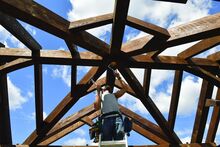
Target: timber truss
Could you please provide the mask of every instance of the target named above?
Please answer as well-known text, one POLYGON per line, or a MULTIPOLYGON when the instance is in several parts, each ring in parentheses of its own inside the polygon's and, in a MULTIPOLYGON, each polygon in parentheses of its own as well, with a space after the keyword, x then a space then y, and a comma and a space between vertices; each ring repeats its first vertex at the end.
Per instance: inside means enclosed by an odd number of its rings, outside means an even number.
MULTIPOLYGON (((220 69, 220 52, 216 52, 207 56, 206 58, 196 58, 195 56, 208 50, 220 43, 220 13, 215 14, 175 27, 168 29, 168 30, 133 17, 128 15, 129 0, 116 0, 114 12, 109 14, 99 16, 72 22, 68 21, 32 0, 0 0, 0 24, 29 48, 27 49, 15 49, 5 48, 1 42, 0 47, 0 82, 1 86, 0 91, 0 144, 8 146, 12 145, 7 86, 7 73, 32 65, 34 66, 35 88, 36 130, 20 145, 42 145, 46 146, 52 143, 85 124, 91 126, 94 122, 92 120, 100 115, 100 110, 96 110, 93 105, 88 106, 77 113, 61 120, 67 111, 82 97, 95 90, 95 85, 88 81, 92 78, 102 85, 107 83, 118 88, 121 88, 119 83, 107 65, 113 62, 117 63, 117 68, 128 84, 126 88, 127 92, 140 100, 155 120, 157 124, 155 124, 143 117, 120 105, 121 112, 133 121, 133 130, 137 132, 160 146, 178 145, 182 144, 180 139, 174 131, 174 127, 176 118, 183 71, 190 73, 203 79, 199 101, 190 143, 182 146, 215 146, 214 142, 219 121, 220 115, 220 109, 219 105, 220 97, 220 69), (71 90, 54 109, 45 120, 43 120, 42 73, 42 64, 71 65, 71 90), (149 89, 152 69, 156 69, 175 70, 175 74, 169 114, 167 120, 162 114, 149 96, 149 89), (22 26, 17 20, 21 20, 60 38, 65 41, 70 51, 52 50, 44 50, 37 42, 22 26), (102 26, 108 24, 112 24, 111 44, 105 43, 84 30, 102 26), (150 35, 122 44, 122 41, 126 25, 147 33, 150 35), (192 42, 199 41, 199 42, 180 53, 176 56, 163 56, 159 54, 168 48, 192 42), (77 84, 76 79, 77 66, 92 66, 88 73, 77 84), (145 69, 143 85, 139 82, 133 73, 129 68, 140 68, 145 69), (214 107, 208 131, 208 135, 205 137, 204 132, 210 105, 214 107), (214 86, 218 86, 217 97, 211 100, 214 86), (76 48, 78 46, 88 50, 85 52, 78 52, 76 48), (99 79, 98 78, 107 70, 107 77, 99 79)), ((180 3, 186 3, 187 0, 179 0, 180 3)))

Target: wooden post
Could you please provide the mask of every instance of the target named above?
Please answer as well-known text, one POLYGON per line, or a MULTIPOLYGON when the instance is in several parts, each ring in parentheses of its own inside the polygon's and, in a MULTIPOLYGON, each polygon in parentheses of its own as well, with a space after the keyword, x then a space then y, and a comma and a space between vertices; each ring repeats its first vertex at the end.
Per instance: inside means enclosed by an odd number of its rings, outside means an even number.
POLYGON ((203 81, 200 94, 198 105, 195 121, 194 125, 193 132, 191 140, 191 143, 201 143, 203 138, 205 127, 207 120, 208 115, 209 107, 205 107, 205 104, 206 100, 212 96, 213 88, 214 86, 212 84, 205 80, 203 80, 203 81))
POLYGON ((11 129, 10 122, 9 105, 8 95, 7 86, 7 75, 5 74, 0 74, 0 144, 7 144, 11 145, 12 144, 11 129))

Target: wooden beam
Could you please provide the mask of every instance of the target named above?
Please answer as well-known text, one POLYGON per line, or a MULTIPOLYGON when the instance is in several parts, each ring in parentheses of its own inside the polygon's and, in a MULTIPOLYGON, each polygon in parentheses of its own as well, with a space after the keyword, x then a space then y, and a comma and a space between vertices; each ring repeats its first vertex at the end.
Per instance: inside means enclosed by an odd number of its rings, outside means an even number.
POLYGON ((167 40, 170 37, 164 36, 166 37, 154 36, 152 37, 150 38, 152 39, 147 40, 147 41, 143 46, 142 48, 134 50, 129 51, 131 52, 125 53, 129 56, 135 56, 141 54, 148 53, 146 54, 150 57, 154 57, 155 56, 154 54, 158 52, 156 51, 163 49, 165 45, 167 40))
MULTIPOLYGON (((214 107, 211 118, 209 126, 208 131, 206 138, 206 143, 210 142, 214 142, 215 140, 216 134, 218 127, 220 119, 220 107, 218 106, 219 107, 214 107)), ((216 100, 220 100, 220 89, 219 87, 217 92, 216 99, 216 100)))
POLYGON ((207 98, 205 105, 207 107, 214 106, 212 107, 219 106, 220 106, 220 100, 208 99, 207 98))
POLYGON ((7 75, 5 74, 0 73, 0 105, 0 144, 7 144, 11 145, 12 143, 11 125, 10 122, 9 103, 8 94, 7 78, 7 75))
POLYGON ((96 110, 94 106, 94 104, 92 104, 84 108, 70 116, 58 122, 48 133, 48 134, 52 134, 56 132, 59 132, 72 125, 78 121, 80 121, 82 118, 95 112, 96 110))
POLYGON ((18 58, 20 59, 16 59, 10 62, 8 62, 0 66, 0 70, 2 74, 3 72, 4 74, 20 69, 28 66, 33 65, 33 61, 32 59, 18 58))
MULTIPOLYGON (((0 22, 12 33, 19 39, 27 46, 31 49, 31 50, 36 51, 41 49, 41 47, 32 37, 14 18, 7 16, 3 15, 5 14, 0 13, 4 19, 0 22), (8 24, 10 23, 13 23, 13 25, 8 24)), ((40 82, 40 71, 42 72, 39 64, 34 66, 35 70, 35 73, 37 73, 37 75, 35 75, 35 88, 36 100, 36 124, 37 130, 38 132, 43 124, 43 120, 42 99, 42 94, 41 90, 42 88, 40 82)), ((32 64, 31 61, 24 61, 30 59, 18 59, 13 61, 12 61, 3 66, 1 70, 4 72, 6 71, 7 72, 15 70, 29 65, 32 64)))
POLYGON ((43 125, 44 125, 43 120, 43 84, 42 65, 40 64, 35 64, 34 67, 35 86, 35 101, 36 123, 36 130, 37 134, 39 134, 41 130, 43 125))
POLYGON ((92 120, 93 119, 91 119, 87 116, 83 116, 85 117, 81 118, 81 121, 85 123, 86 124, 91 127, 92 125, 93 127, 94 123, 92 120))
POLYGON ((128 54, 132 52, 137 51, 140 49, 142 49, 145 45, 147 43, 153 38, 153 35, 146 35, 148 36, 141 37, 141 38, 130 41, 123 44, 121 49, 124 53, 128 54))
MULTIPOLYGON (((98 79, 96 82, 97 84, 103 86, 105 83, 106 85, 106 77, 105 77, 98 79)), ((90 93, 95 90, 96 90, 96 84, 94 84, 87 90, 86 94, 90 93)))
POLYGON ((152 24, 148 22, 143 21, 134 17, 128 16, 127 19, 127 25, 128 25, 137 29, 144 32, 152 35, 159 36, 163 38, 164 38, 164 37, 168 39, 170 36, 167 30, 163 28, 156 25, 152 24))
POLYGON ((220 51, 217 52, 212 54, 207 57, 209 59, 214 61, 218 61, 219 63, 220 59, 220 51))
POLYGON ((111 13, 107 14, 106 14, 98 16, 85 19, 78 20, 70 23, 69 28, 70 30, 75 32, 80 31, 81 31, 94 28, 109 24, 113 22, 113 14, 111 13))
MULTIPOLYGON (((125 87, 126 92, 131 95, 135 97, 137 97, 137 96, 130 86, 125 83, 126 86, 125 87)), ((115 86, 120 89, 122 89, 122 87, 119 81, 119 80, 116 79, 115 82, 115 86)))
MULTIPOLYGON (((164 69, 184 69, 184 70, 190 66, 194 67, 195 66, 199 66, 208 69, 212 70, 214 69, 218 69, 219 65, 219 64, 213 61, 208 59, 198 58, 194 58, 189 61, 190 60, 185 60, 178 57, 166 56, 158 56, 157 58, 153 59, 150 57, 146 55, 138 55, 140 56, 133 57, 132 60, 127 61, 127 59, 123 59, 124 65, 125 67, 138 68, 143 68, 164 69)), ((38 60, 41 64, 51 64, 72 65, 79 65, 94 66, 98 66, 102 64, 102 59, 101 57, 90 52, 80 52, 79 55, 76 55, 72 57, 70 52, 69 51, 57 50, 43 50, 39 52, 41 53, 41 54, 38 60)), ((0 51, 0 55, 1 59, 5 59, 26 58, 32 58, 31 53, 32 52, 26 49, 11 49, 1 48, 0 51)), ((119 59, 117 60, 120 60, 120 56, 119 59)))
POLYGON ((177 136, 174 131, 170 129, 168 124, 166 120, 162 114, 152 100, 149 96, 145 96, 143 88, 135 76, 131 71, 130 69, 119 67, 119 70, 120 72, 131 87, 135 92, 138 97, 145 107, 149 112, 166 135, 169 139, 169 141, 176 144, 181 142, 179 138, 177 136))
MULTIPOLYGON (((61 130, 56 132, 50 133, 48 133, 46 137, 42 140, 40 140, 42 141, 38 144, 42 146, 50 144, 63 137, 84 125, 85 123, 81 121, 77 121, 77 122, 71 125, 64 129, 58 129, 61 130)), ((102 113, 99 111, 97 111, 95 112, 87 117, 89 117, 89 119, 93 119, 99 116, 102 113)), ((63 120, 64 122, 67 118, 63 120)))
POLYGON ((38 42, 32 37, 16 19, 1 12, 0 13, 0 24, 6 29, 14 36, 30 49, 33 51, 40 50, 42 48, 38 42))
POLYGON ((216 36, 200 41, 201 42, 197 43, 191 47, 178 54, 179 57, 186 59, 192 58, 192 57, 197 55, 211 48, 220 44, 220 36, 216 36))
POLYGON ((201 18, 179 26, 169 29, 168 30, 168 31, 171 36, 168 40, 167 45, 166 47, 170 47, 195 41, 208 38, 219 35, 220 25, 220 13, 216 13, 218 14, 215 14, 201 18), (186 28, 188 29, 183 29, 186 28))
POLYGON ((114 55, 117 55, 120 51, 123 39, 125 26, 126 24, 127 15, 129 6, 130 0, 116 0, 115 3, 114 15, 113 20, 112 33, 111 40, 110 53, 114 55))
POLYGON ((177 3, 181 3, 186 4, 187 2, 187 0, 154 0, 157 1, 168 2, 177 3))
POLYGON ((4 44, 0 42, 0 47, 5 47, 5 45, 4 44))
POLYGON ((119 105, 120 112, 122 112, 122 114, 128 117, 132 120, 132 122, 136 124, 145 130, 149 132, 148 134, 149 134, 147 138, 148 138, 155 142, 158 142, 159 139, 159 142, 164 141, 162 142, 166 141, 164 142, 169 142, 169 140, 158 125, 156 125, 148 120, 137 114, 133 112, 127 108, 122 106, 123 105, 119 105))
MULTIPOLYGON (((208 38, 219 35, 220 29, 220 21, 219 16, 220 18, 220 13, 216 13, 218 14, 211 15, 194 21, 168 29, 168 31, 171 37, 169 38, 163 48, 157 52, 155 52, 157 55, 166 49, 166 48, 175 46, 199 40, 208 38)), ((142 49, 146 44, 148 42, 152 39, 152 35, 149 35, 144 37, 128 42, 122 46, 122 51, 126 53, 133 52, 142 49), (138 46, 137 44, 138 42, 138 46)))
POLYGON ((69 38, 68 36, 65 40, 65 42, 70 51, 72 56, 75 56, 79 54, 77 46, 76 46, 72 40, 73 39, 68 39, 71 38, 71 35, 69 38))
POLYGON ((79 46, 96 54, 102 56, 108 56, 109 52, 109 50, 110 46, 106 43, 103 41, 102 41, 96 37, 85 31, 82 31, 78 32, 72 32, 70 36, 67 36, 72 38, 70 38, 72 42, 79 46))
POLYGON ((149 95, 150 84, 151 76, 151 71, 153 70, 149 69, 145 69, 144 74, 143 88, 144 88, 145 95, 149 95))
POLYGON ((186 71, 195 75, 204 79, 208 81, 214 85, 217 85, 215 86, 220 87, 220 78, 203 69, 198 67, 197 68, 187 67, 189 68, 185 69, 186 71))
POLYGON ((204 132, 207 119, 208 115, 209 107, 205 107, 205 103, 207 99, 211 98, 213 91, 213 85, 207 81, 203 80, 203 81, 200 94, 197 110, 196 117, 195 116, 195 121, 192 135, 191 140, 192 143, 201 143, 202 141, 204 132))
POLYGON ((175 73, 172 92, 171 98, 170 109, 169 108, 168 122, 171 129, 174 129, 175 122, 178 108, 179 99, 181 87, 181 84, 183 75, 183 71, 175 71, 175 73))
POLYGON ((110 92, 113 92, 114 88, 115 79, 116 79, 114 74, 112 70, 110 69, 108 69, 107 72, 106 80, 106 84, 110 86, 111 88, 110 92))
POLYGON ((67 94, 67 95, 56 107, 48 116, 44 121, 45 123, 44 127, 42 128, 41 135, 37 135, 35 130, 25 141, 24 144, 29 144, 34 145, 38 144, 40 140, 44 137, 44 135, 48 133, 53 126, 61 119, 64 115, 79 99, 80 98, 85 95, 87 90, 88 90, 91 85, 90 80, 92 78, 95 80, 102 75, 102 74, 105 70, 105 68, 101 66, 102 67, 94 67, 90 69, 90 70, 82 79, 76 86, 74 89, 74 91, 82 91, 79 93, 73 93, 75 94, 71 96, 71 93, 67 94))
POLYGON ((153 142, 157 144, 166 144, 167 143, 168 145, 168 142, 167 142, 163 140, 157 136, 153 134, 149 131, 141 127, 137 124, 134 122, 132 124, 132 129, 136 132, 147 138, 153 142))
POLYGON ((150 56, 156 56, 158 55, 166 49, 166 48, 195 41, 199 40, 204 39, 215 36, 220 35, 220 24, 219 26, 220 20, 219 21, 220 15, 220 13, 209 16, 205 17, 204 17, 200 19, 172 28, 168 30, 171 36, 168 40, 165 46, 154 53, 150 56), (197 29, 192 29, 195 28, 197 29), (191 32, 188 31, 190 30, 191 32))
POLYGON ((73 96, 75 91, 74 90, 75 85, 76 87, 77 77, 77 66, 73 65, 71 67, 71 96, 73 96))
MULTIPOLYGON (((1 12, 0 13, 0 22, 3 26, 4 27, 17 38, 30 49, 33 51, 33 55, 35 56, 39 54, 37 52, 42 48, 39 44, 23 27, 16 19, 1 12)), ((38 64, 36 64, 34 65, 35 83, 35 100, 36 118, 36 130, 38 134, 43 124, 43 111, 42 84, 42 65, 38 64)), ((17 62, 16 64, 16 68, 18 68, 17 66, 18 64, 17 63, 21 61, 23 59, 19 59, 11 62, 9 62, 15 64, 13 63, 17 62)), ((12 67, 15 65, 11 66, 10 65, 10 69, 12 67)), ((18 67, 21 67, 21 65, 20 63, 20 66, 18 67)), ((23 64, 22 66, 25 64, 22 63, 23 64)), ((7 66, 9 65, 8 63, 7 66)))
MULTIPOLYGON (((35 57, 35 61, 42 64, 52 64, 71 65, 85 65, 89 66, 89 65, 93 66, 97 66, 101 64, 102 60, 100 59, 103 59, 99 56, 93 53, 89 52, 80 52, 79 54, 72 56, 70 52, 69 51, 57 50, 41 50, 40 53, 40 57, 35 57)), ((16 49, 0 48, 0 56, 2 60, 10 59, 23 58, 27 58, 29 59, 34 57, 32 57, 32 53, 30 50, 26 49, 16 49)))
POLYGON ((71 51, 72 55, 74 55, 78 54, 78 53, 77 49, 75 45, 77 45, 92 52, 93 52, 98 55, 102 56, 106 56, 108 55, 110 46, 108 44, 94 36, 85 31, 78 31, 76 32, 72 30, 70 30, 70 34, 68 31, 68 36, 64 38, 68 46, 71 51))
POLYGON ((156 58, 152 58, 147 55, 140 55, 133 57, 133 61, 126 61, 126 62, 129 66, 127 67, 134 67, 139 68, 141 67, 157 69, 158 67, 161 69, 172 69, 173 66, 173 69, 185 69, 189 66, 195 67, 197 66, 202 67, 204 68, 213 66, 213 68, 209 68, 213 70, 213 69, 217 70, 219 65, 219 64, 210 60, 205 59, 201 58, 193 58, 190 60, 185 60, 178 57, 168 56, 159 56, 156 58), (151 64, 154 64, 152 67, 151 64))
MULTIPOLYGON (((133 95, 131 96, 137 97, 135 93, 130 87, 130 86, 125 83, 125 89, 127 93, 133 95)), ((102 86, 106 84, 106 82, 107 78, 105 77, 101 78, 96 81, 97 84, 102 86)), ((96 85, 94 84, 88 89, 86 94, 90 93, 95 90, 96 90, 96 85)), ((116 79, 114 84, 116 85, 113 85, 120 89, 122 89, 122 87, 118 79, 116 79)))

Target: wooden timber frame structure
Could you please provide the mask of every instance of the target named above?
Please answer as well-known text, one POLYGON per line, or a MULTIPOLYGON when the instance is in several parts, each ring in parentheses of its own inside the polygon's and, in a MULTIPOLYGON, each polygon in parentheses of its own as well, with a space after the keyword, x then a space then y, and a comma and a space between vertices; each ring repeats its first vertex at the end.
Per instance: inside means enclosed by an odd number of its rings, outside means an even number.
MULTIPOLYGON (((106 66, 113 62, 117 63, 117 68, 128 84, 126 88, 127 93, 132 95, 141 101, 154 119, 157 124, 154 123, 124 107, 120 106, 121 112, 132 120, 133 124, 132 129, 155 143, 157 147, 170 146, 216 146, 214 141, 220 118, 220 109, 219 105, 220 97, 220 52, 216 52, 204 58, 196 58, 195 56, 208 50, 220 44, 220 13, 215 14, 175 27, 169 29, 165 29, 130 16, 128 16, 129 0, 115 0, 115 8, 113 13, 72 22, 68 21, 32 0, 0 0, 0 24, 29 48, 27 49, 14 49, 6 48, 0 43, 0 137, 0 146, 12 146, 11 130, 8 99, 7 82, 7 74, 18 69, 34 65, 35 91, 36 128, 21 145, 13 145, 16 146, 47 146, 85 124, 90 126, 94 123, 92 120, 100 115, 100 110, 96 110, 93 104, 72 115, 61 120, 67 111, 82 97, 95 90, 95 85, 88 81, 92 78, 102 85, 106 83, 121 89, 119 82, 113 75, 112 71, 106 66), (175 132, 174 129, 182 80, 184 71, 190 73, 203 79, 190 144, 183 144, 175 132), (42 64, 71 65, 71 90, 43 121, 43 99, 42 64), (175 74, 168 120, 164 117, 149 95, 150 78, 152 69, 156 69, 175 70, 175 74), (52 50, 48 50, 42 49, 41 45, 24 29, 17 19, 18 19, 45 31, 64 40, 70 51, 52 50), (111 44, 105 43, 84 30, 102 26, 108 24, 112 24, 111 44), (122 44, 125 27, 126 25, 147 33, 150 35, 122 44), (163 56, 159 54, 168 48, 196 41, 200 41, 199 42, 183 51, 176 56, 163 56), (77 84, 76 79, 77 66, 93 66, 77 84), (143 85, 139 82, 133 73, 129 68, 140 68, 145 69, 143 85), (210 106, 214 107, 212 114, 207 136, 203 136, 210 106), (213 88, 216 85, 218 89, 216 98, 212 98, 213 88), (86 52, 77 52, 77 45, 87 50, 86 52), (104 78, 98 79, 106 70, 108 75, 104 78)), ((184 4, 187 0, 177 1, 184 4)), ((176 2, 171 0, 166 0, 170 2, 176 2)))

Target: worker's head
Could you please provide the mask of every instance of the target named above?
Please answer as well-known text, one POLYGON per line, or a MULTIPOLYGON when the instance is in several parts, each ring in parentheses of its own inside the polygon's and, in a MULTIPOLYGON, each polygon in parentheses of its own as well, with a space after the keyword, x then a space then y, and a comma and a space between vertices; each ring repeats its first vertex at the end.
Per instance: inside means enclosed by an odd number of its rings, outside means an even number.
POLYGON ((104 85, 102 88, 103 93, 105 91, 109 91, 110 92, 111 91, 111 87, 108 85, 104 85))

